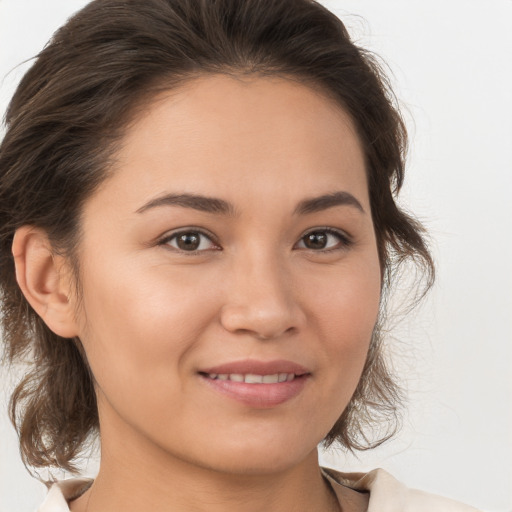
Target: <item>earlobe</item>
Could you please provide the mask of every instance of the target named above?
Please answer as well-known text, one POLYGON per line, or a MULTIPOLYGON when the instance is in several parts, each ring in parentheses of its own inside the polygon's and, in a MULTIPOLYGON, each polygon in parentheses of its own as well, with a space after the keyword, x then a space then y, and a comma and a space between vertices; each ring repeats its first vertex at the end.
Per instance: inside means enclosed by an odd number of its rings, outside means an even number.
POLYGON ((71 294, 71 279, 70 272, 65 270, 64 260, 62 256, 55 255, 47 235, 44 230, 30 226, 23 226, 16 231, 13 242, 12 248, 15 264, 17 281, 25 297, 32 307, 54 333, 62 337, 69 338, 78 336, 73 304, 70 300, 71 294))

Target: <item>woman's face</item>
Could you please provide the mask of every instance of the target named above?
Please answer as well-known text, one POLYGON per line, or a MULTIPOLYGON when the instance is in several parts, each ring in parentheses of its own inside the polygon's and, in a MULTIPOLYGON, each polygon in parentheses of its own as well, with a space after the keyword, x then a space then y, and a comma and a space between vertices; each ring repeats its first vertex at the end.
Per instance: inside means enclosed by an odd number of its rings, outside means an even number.
POLYGON ((178 90, 163 94, 129 127, 117 156, 114 172, 85 204, 79 260, 83 294, 78 312, 77 332, 82 341, 96 382, 104 454, 111 442, 127 449, 222 471, 259 472, 289 467, 310 456, 347 406, 361 374, 379 307, 380 270, 369 202, 362 150, 350 118, 332 102, 304 85, 280 78, 235 79, 221 74, 197 79, 178 90))

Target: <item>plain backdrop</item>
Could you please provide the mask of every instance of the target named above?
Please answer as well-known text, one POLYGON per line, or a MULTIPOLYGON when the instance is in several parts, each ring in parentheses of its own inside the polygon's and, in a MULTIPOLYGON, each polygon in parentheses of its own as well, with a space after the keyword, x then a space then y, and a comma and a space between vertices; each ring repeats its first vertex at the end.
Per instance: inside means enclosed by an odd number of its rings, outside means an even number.
MULTIPOLYGON (((322 454, 322 463, 346 470, 367 470, 378 466, 386 468, 410 486, 453 497, 489 512, 511 512, 512 464, 512 382, 512 46, 512 0, 326 0, 322 2, 341 16, 358 43, 376 52, 386 61, 410 131, 411 143, 408 169, 402 203, 422 220, 430 230, 438 271, 437 283, 424 306, 395 325, 392 342, 396 368, 409 392, 409 407, 402 431, 395 440, 374 451, 349 457, 338 451, 322 454)), ((2 115, 16 84, 28 66, 15 67, 36 54, 67 17, 87 2, 80 0, 0 0, 0 111, 2 115)), ((13 380, 3 372, 0 383, 0 512, 35 510, 45 494, 45 488, 27 474, 19 459, 16 435, 7 420, 6 399, 13 380)), ((88 471, 94 472, 94 462, 88 471)))

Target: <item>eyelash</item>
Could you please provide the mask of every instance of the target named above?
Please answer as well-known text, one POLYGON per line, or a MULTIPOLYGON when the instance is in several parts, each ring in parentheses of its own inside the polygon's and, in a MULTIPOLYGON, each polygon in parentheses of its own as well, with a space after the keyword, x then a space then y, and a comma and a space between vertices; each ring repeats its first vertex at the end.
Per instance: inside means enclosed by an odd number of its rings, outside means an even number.
POLYGON ((305 247, 305 249, 315 252, 327 253, 341 250, 345 250, 349 248, 354 243, 351 237, 343 231, 329 227, 317 227, 307 232, 301 237, 299 241, 303 241, 308 235, 315 233, 324 233, 329 235, 333 235, 338 238, 339 243, 335 247, 324 249, 315 250, 305 247))
MULTIPOLYGON (((158 245, 164 246, 169 244, 171 240, 175 239, 181 235, 190 234, 196 234, 208 238, 213 244, 217 245, 217 248, 207 250, 221 250, 218 243, 213 235, 201 229, 191 227, 187 229, 183 229, 166 236, 158 242, 158 245)), ((197 250, 187 251, 174 247, 171 248, 175 251, 188 256, 191 255, 191 256, 199 254, 205 252, 206 250, 197 250)))
MULTIPOLYGON (((335 247, 324 249, 311 249, 307 247, 301 248, 316 253, 328 253, 336 251, 345 250, 349 248, 353 245, 353 241, 351 237, 343 231, 329 227, 316 227, 303 234, 299 240, 301 243, 309 234, 318 233, 332 235, 338 238, 339 242, 335 247)), ((216 247, 211 249, 193 250, 189 251, 173 247, 171 249, 181 254, 189 256, 197 255, 207 251, 216 250, 222 250, 213 235, 201 229, 192 227, 190 228, 180 230, 162 238, 158 243, 159 246, 164 246, 169 245, 169 242, 184 234, 195 234, 208 238, 216 247)))

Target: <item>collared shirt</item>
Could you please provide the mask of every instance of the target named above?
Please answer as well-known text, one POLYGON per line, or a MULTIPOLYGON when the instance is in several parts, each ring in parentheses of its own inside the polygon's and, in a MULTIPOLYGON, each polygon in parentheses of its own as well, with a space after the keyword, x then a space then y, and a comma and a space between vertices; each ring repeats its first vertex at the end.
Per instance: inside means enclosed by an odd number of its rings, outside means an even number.
MULTIPOLYGON (((366 512, 480 512, 476 509, 453 500, 406 487, 383 469, 377 469, 367 473, 344 473, 322 467, 322 473, 331 485, 341 505, 343 487, 348 487, 357 491, 369 493, 369 505, 366 512)), ((92 484, 93 480, 81 478, 60 481, 52 485, 44 502, 37 512, 69 512, 69 502, 83 494, 92 484)))

